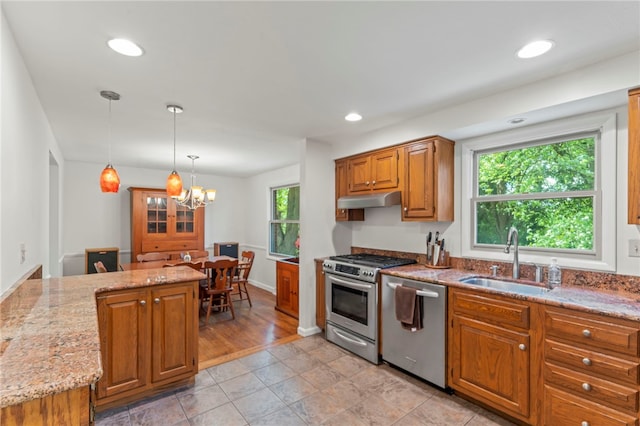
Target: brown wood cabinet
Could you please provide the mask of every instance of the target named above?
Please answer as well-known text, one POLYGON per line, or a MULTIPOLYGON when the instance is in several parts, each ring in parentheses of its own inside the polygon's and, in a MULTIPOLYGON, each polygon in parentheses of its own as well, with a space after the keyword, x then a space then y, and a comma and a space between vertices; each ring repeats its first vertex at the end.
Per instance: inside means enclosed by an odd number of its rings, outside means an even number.
POLYGON ((543 415, 544 424, 561 426, 573 424, 606 425, 637 425, 640 412, 640 366, 639 349, 640 327, 637 323, 562 308, 546 307, 544 314, 544 393, 543 415))
POLYGON ((402 195, 402 221, 453 221, 454 201, 453 191, 454 173, 454 142, 438 137, 432 137, 427 139, 412 142, 404 147, 404 187, 402 195))
POLYGON ((364 209, 339 209, 337 205, 338 199, 342 196, 348 195, 348 188, 349 184, 348 179, 348 168, 347 159, 335 161, 335 219, 337 221, 364 221, 364 209))
POLYGON ((190 250, 204 250, 204 208, 193 210, 178 205, 174 200, 167 196, 166 191, 161 189, 142 188, 130 187, 131 205, 131 259, 134 263, 138 254, 150 252, 169 252, 173 258, 178 258, 180 253, 190 250))
POLYGON ((535 409, 531 408, 532 378, 532 364, 537 358, 531 354, 537 349, 532 346, 533 339, 530 334, 532 308, 528 302, 498 296, 477 294, 473 292, 454 288, 449 288, 449 337, 448 341, 449 385, 454 389, 467 396, 497 409, 515 418, 535 425, 536 417, 535 409))
POLYGON ((298 294, 299 280, 299 270, 298 259, 287 259, 280 261, 276 261, 276 309, 293 317, 298 318, 299 310, 299 298, 298 294))
POLYGON ((378 150, 373 152, 352 157, 347 160, 348 175, 348 191, 350 195, 374 191, 386 191, 399 187, 399 149, 395 146, 394 148, 378 150))
POLYGON ((0 425, 5 426, 40 425, 77 425, 82 426, 94 424, 92 410, 90 404, 90 386, 86 386, 27 401, 20 404, 3 407, 0 411, 0 425))
POLYGON ((628 224, 640 224, 640 87, 629 90, 628 109, 628 224))
POLYGON ((159 389, 164 389, 174 383, 180 383, 198 373, 198 317, 197 282, 160 285, 152 287, 101 293, 97 296, 99 330, 104 374, 97 384, 96 394, 98 407, 115 405, 152 394, 159 389))

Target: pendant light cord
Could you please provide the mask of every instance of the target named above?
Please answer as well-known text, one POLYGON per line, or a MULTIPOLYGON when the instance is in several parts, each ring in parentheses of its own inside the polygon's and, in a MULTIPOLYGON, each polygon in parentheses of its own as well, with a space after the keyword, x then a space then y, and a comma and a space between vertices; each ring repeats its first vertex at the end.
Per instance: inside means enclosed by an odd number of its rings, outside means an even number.
POLYGON ((110 141, 111 137, 111 104, 112 100, 113 99, 109 98, 109 109, 108 128, 107 132, 108 142, 108 164, 111 165, 111 145, 110 141))
POLYGON ((173 111, 173 117, 174 121, 173 126, 173 143, 174 147, 173 158, 173 171, 176 171, 176 109, 174 106, 173 111))

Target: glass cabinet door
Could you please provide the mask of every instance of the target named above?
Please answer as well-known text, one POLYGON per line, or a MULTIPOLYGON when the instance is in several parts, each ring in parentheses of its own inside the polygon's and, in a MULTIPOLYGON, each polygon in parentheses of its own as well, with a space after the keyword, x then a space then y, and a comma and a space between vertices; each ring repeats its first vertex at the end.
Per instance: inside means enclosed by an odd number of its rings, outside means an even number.
POLYGON ((146 196, 146 208, 147 212, 146 219, 146 232, 148 235, 167 234, 168 226, 168 201, 167 197, 153 196, 146 196))
POLYGON ((175 233, 179 235, 187 233, 194 233, 195 229, 195 212, 183 206, 176 205, 175 204, 176 210, 175 233))

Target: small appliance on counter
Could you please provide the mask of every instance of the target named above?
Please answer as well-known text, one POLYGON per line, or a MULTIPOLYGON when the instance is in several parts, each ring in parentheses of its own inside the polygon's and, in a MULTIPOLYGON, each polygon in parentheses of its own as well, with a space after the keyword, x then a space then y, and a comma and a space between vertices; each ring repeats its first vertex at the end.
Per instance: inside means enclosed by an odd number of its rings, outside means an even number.
POLYGON ((323 269, 325 273, 326 339, 354 353, 375 364, 379 363, 378 325, 380 270, 393 267, 417 263, 414 259, 399 258, 362 253, 347 255, 333 256, 323 262, 323 269))

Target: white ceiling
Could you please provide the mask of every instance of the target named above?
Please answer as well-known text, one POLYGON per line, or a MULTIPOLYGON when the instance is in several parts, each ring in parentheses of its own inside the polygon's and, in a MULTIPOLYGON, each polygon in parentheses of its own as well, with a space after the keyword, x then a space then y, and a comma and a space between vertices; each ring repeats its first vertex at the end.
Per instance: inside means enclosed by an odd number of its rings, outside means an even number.
POLYGON ((122 99, 112 104, 111 137, 113 165, 167 169, 172 168, 173 118, 164 105, 176 102, 186 111, 177 117, 177 151, 179 172, 191 169, 186 154, 199 154, 196 172, 232 176, 247 176, 298 162, 300 140, 310 138, 331 143, 448 106, 518 86, 640 49, 640 1, 466 2, 269 2, 95 1, 47 2, 2 1, 3 10, 66 160, 107 163, 108 101, 99 96, 101 90, 117 91, 122 99), (557 45, 549 54, 535 59, 517 60, 515 51, 530 40, 552 38, 557 45), (121 56, 105 46, 108 38, 127 37, 142 46, 146 54, 137 58, 121 56), (342 117, 354 109, 365 117, 360 123, 347 123, 342 117))

